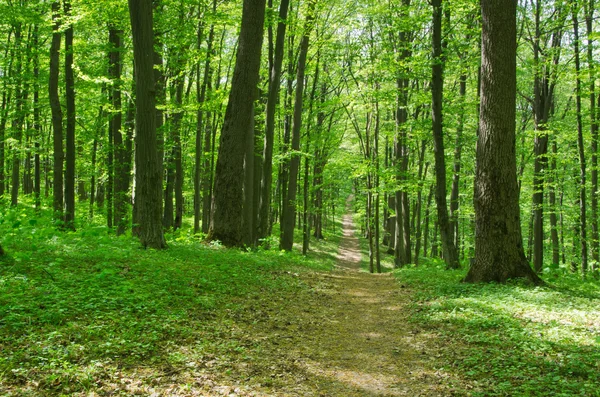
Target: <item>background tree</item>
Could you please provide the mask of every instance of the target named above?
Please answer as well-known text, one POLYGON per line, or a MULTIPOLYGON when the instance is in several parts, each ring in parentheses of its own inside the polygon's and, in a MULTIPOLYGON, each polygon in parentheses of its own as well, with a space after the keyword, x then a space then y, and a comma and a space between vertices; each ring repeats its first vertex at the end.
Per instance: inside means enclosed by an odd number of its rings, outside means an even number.
POLYGON ((161 170, 160 161, 157 154, 155 88, 154 72, 153 68, 154 60, 153 8, 151 0, 129 0, 129 9, 132 32, 135 64, 136 98, 136 184, 135 195, 137 215, 136 219, 139 223, 139 237, 143 246, 158 249, 167 248, 162 228, 161 170))

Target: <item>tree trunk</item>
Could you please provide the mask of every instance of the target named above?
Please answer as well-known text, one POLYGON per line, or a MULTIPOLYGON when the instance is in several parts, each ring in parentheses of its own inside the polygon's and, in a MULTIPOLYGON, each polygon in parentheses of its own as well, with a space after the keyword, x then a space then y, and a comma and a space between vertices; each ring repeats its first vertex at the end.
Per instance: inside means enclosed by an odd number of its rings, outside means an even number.
POLYGON ((524 253, 521 231, 518 187, 516 173, 515 123, 516 95, 516 13, 517 3, 511 0, 481 0, 482 30, 481 99, 480 110, 480 130, 477 147, 474 204, 476 221, 475 244, 475 259, 464 281, 471 282, 503 282, 513 278, 526 278, 535 283, 543 282, 529 265, 524 253))
POLYGON ((596 73, 594 65, 594 58, 593 49, 594 43, 593 36, 594 32, 593 25, 593 17, 595 6, 595 0, 584 1, 587 36, 587 55, 589 79, 590 122, 590 130, 592 139, 591 146, 591 192, 591 225, 592 229, 591 244, 593 266, 596 267, 600 261, 600 246, 598 224, 598 126, 596 88, 596 73))
POLYGON ((299 153, 300 149, 300 134, 302 122, 303 99, 305 72, 310 34, 314 20, 314 12, 316 4, 316 0, 310 0, 308 7, 304 33, 300 47, 297 67, 296 88, 292 136, 292 156, 290 161, 288 186, 283 208, 282 235, 280 244, 280 248, 287 251, 291 251, 293 246, 295 222, 296 222, 296 202, 300 161, 299 153))
POLYGON ((432 109, 433 131, 435 162, 436 186, 436 201, 439 227, 444 259, 448 269, 455 269, 459 267, 458 254, 453 239, 453 235, 448 214, 447 201, 445 153, 443 139, 443 122, 442 118, 443 94, 443 66, 442 41, 442 0, 432 0, 433 10, 433 55, 432 78, 432 109))
MULTIPOLYGON (((75 222, 76 170, 76 153, 75 130, 76 119, 75 108, 75 86, 73 64, 73 27, 71 22, 65 30, 65 86, 66 108, 66 156, 64 190, 65 210, 64 219, 66 227, 73 230, 75 229, 75 222)), ((70 0, 64 0, 64 12, 67 19, 71 18, 71 7, 70 0)))
POLYGON ((578 8, 577 4, 573 3, 573 19, 574 41, 576 76, 576 97, 577 119, 578 143, 579 161, 580 165, 579 186, 580 227, 581 271, 585 277, 588 267, 587 238, 587 221, 586 215, 587 210, 586 203, 586 170, 585 145, 583 135, 582 105, 581 100, 581 91, 582 93, 580 71, 581 73, 580 58, 580 53, 578 12, 578 8))
MULTIPOLYGON (((210 139, 207 145, 203 147, 203 135, 206 128, 205 124, 208 125, 210 121, 207 116, 207 123, 204 119, 205 110, 203 107, 206 100, 207 90, 210 84, 211 74, 211 68, 210 68, 213 50, 213 45, 215 28, 214 24, 211 24, 207 45, 207 49, 202 82, 200 84, 200 62, 198 62, 197 69, 197 85, 196 90, 198 106, 197 115, 195 146, 194 179, 194 233, 198 233, 201 229, 202 213, 202 181, 209 177, 203 172, 202 161, 205 155, 204 152, 210 145, 210 139)), ((198 39, 197 48, 200 49, 202 38, 202 26, 198 27, 198 39)), ((213 12, 216 12, 217 0, 213 0, 213 12)))
MULTIPOLYGON (((42 134, 42 129, 40 120, 39 81, 39 54, 36 49, 34 53, 33 65, 34 81, 33 104, 33 127, 35 135, 34 174, 34 187, 35 205, 36 211, 41 211, 41 180, 40 157, 42 134)), ((36 23, 33 33, 33 45, 37 50, 39 43, 39 28, 36 23)), ((0 144, 2 144, 1 137, 0 138, 0 144)))
POLYGON ((49 85, 49 98, 52 116, 53 138, 53 201, 54 219, 58 222, 63 222, 63 164, 64 160, 63 141, 63 131, 62 126, 63 118, 58 89, 59 79, 59 69, 61 33, 60 1, 56 1, 52 3, 52 17, 54 24, 50 52, 49 85))
POLYGON ((259 74, 266 0, 244 0, 240 36, 236 64, 227 108, 221 134, 218 158, 216 168, 212 218, 208 238, 212 240, 219 240, 227 246, 243 246, 243 205, 244 161, 246 145, 246 137, 253 125, 253 117, 254 101, 257 95, 257 86, 259 74))
POLYGON ((277 33, 272 68, 270 72, 269 88, 266 109, 266 123, 263 153, 263 164, 260 195, 259 210, 258 239, 265 238, 269 232, 269 214, 271 206, 272 186, 273 148, 274 143, 275 117, 280 88, 280 81, 282 70, 286 29, 287 25, 287 17, 289 6, 289 0, 282 0, 280 4, 279 13, 279 22, 277 28, 277 33))
POLYGON ((114 180, 114 193, 113 197, 114 203, 114 216, 113 225, 117 226, 117 235, 121 235, 125 232, 127 225, 127 212, 126 207, 129 184, 129 165, 130 161, 121 132, 122 126, 122 111, 121 78, 122 60, 121 56, 123 31, 111 27, 109 31, 110 55, 109 53, 110 76, 113 82, 110 91, 112 110, 110 118, 110 132, 112 135, 112 141, 114 180))
POLYGON ((17 148, 13 151, 12 166, 11 189, 11 206, 16 206, 18 203, 18 197, 20 185, 20 171, 21 151, 20 147, 23 133, 25 94, 23 84, 22 67, 23 63, 22 34, 22 28, 20 22, 15 28, 15 36, 16 68, 14 77, 15 91, 15 106, 12 124, 13 138, 16 143, 17 148))
POLYGON ((135 196, 137 211, 138 233, 142 246, 158 249, 166 248, 161 219, 162 212, 161 161, 158 154, 156 127, 156 107, 155 100, 156 88, 154 72, 154 58, 153 8, 151 0, 128 0, 132 31, 135 67, 136 99, 136 154, 135 158, 136 178, 136 187, 135 196))

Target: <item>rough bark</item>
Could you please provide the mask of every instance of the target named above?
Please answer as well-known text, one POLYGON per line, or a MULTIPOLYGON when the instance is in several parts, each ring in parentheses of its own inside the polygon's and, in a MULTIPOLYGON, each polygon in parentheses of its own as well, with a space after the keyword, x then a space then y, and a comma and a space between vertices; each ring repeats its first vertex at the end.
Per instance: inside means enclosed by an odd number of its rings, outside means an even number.
POLYGON ((63 117, 58 89, 59 81, 59 68, 61 35, 60 12, 60 2, 56 1, 52 3, 52 17, 54 24, 50 52, 49 85, 49 99, 52 116, 53 138, 53 201, 54 219, 59 222, 63 222, 63 168, 64 162, 63 139, 63 126, 62 128, 63 117))
MULTIPOLYGON (((65 86, 66 120, 66 139, 64 192, 65 208, 64 221, 67 228, 75 230, 75 214, 76 180, 76 153, 75 130, 76 119, 75 98, 75 85, 73 65, 73 27, 71 22, 65 30, 65 86)), ((71 5, 69 0, 64 0, 64 11, 66 19, 71 17, 71 5)))
POLYGON ((297 66, 296 85, 291 148, 292 152, 289 168, 289 176, 288 185, 283 207, 283 218, 281 226, 282 232, 280 248, 287 251, 292 251, 294 236, 294 231, 296 220, 296 202, 300 161, 299 150, 300 152, 300 132, 302 124, 303 96, 304 90, 305 70, 307 59, 310 33, 314 19, 314 11, 317 0, 311 0, 308 6, 308 9, 303 37, 300 46, 297 66))
POLYGON ((442 37, 442 0, 432 0, 433 10, 433 55, 432 78, 432 108, 433 134, 435 161, 436 187, 436 192, 435 196, 437 206, 438 222, 440 229, 440 237, 442 245, 444 259, 446 263, 447 268, 452 269, 459 268, 458 253, 454 241, 448 212, 447 201, 445 153, 443 138, 443 122, 442 118, 443 94, 443 70, 442 37))
POLYGON ((136 99, 136 154, 135 158, 136 180, 135 195, 137 210, 137 233, 143 246, 158 249, 166 248, 166 243, 164 238, 161 220, 162 211, 161 160, 158 156, 156 125, 156 105, 155 100, 156 88, 153 64, 154 58, 153 11, 151 0, 128 0, 132 31, 135 67, 136 99))
POLYGON ((243 246, 243 206, 244 162, 247 132, 253 127, 253 113, 254 103, 257 93, 265 12, 266 0, 244 0, 238 51, 228 104, 223 124, 215 174, 215 183, 213 199, 213 211, 208 238, 212 240, 219 240, 226 246, 243 246))
POLYGON ((280 81, 282 70, 284 52, 285 36, 287 24, 287 17, 289 6, 289 0, 282 0, 280 4, 279 13, 279 22, 277 28, 277 33, 272 65, 270 72, 269 88, 266 109, 266 122, 263 152, 263 164, 260 195, 259 210, 258 239, 264 238, 268 235, 270 218, 269 214, 271 206, 272 192, 273 151, 275 124, 275 117, 280 88, 280 81))
POLYGON ((581 72, 580 59, 580 43, 579 32, 578 7, 576 3, 572 3, 573 13, 574 48, 575 52, 576 80, 576 98, 577 120, 578 142, 578 148, 580 168, 579 179, 579 203, 580 213, 579 217, 580 225, 579 229, 580 231, 581 272, 585 277, 588 267, 587 230, 586 174, 586 170, 585 145, 583 135, 582 104, 581 95, 582 90, 580 72, 581 72))
POLYGON ((475 235, 475 258, 465 279, 468 282, 503 282, 513 278, 526 278, 535 283, 543 282, 529 265, 524 253, 521 229, 516 163, 515 133, 516 99, 516 13, 517 3, 511 0, 481 0, 482 30, 481 99, 480 108, 480 131, 477 145, 474 202, 476 230, 475 235))

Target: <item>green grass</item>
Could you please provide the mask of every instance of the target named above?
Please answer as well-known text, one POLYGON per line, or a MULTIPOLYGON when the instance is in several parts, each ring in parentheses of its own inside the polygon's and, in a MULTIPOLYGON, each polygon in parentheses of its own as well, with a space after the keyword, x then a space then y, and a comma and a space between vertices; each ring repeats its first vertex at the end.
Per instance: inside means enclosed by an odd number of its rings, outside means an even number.
POLYGON ((35 218, 31 210, 12 210, 0 216, 0 234, 3 246, 10 255, 0 260, 0 395, 31 396, 47 396, 68 395, 97 389, 99 382, 107 382, 120 373, 141 367, 154 370, 156 376, 184 367, 195 358, 208 356, 231 357, 242 354, 245 348, 231 338, 230 319, 247 307, 246 302, 266 296, 289 295, 306 287, 294 273, 311 270, 330 270, 333 258, 324 253, 329 248, 316 245, 323 252, 306 258, 298 254, 264 250, 252 253, 225 249, 216 244, 207 245, 185 232, 167 235, 169 249, 165 251, 142 250, 137 241, 129 236, 117 238, 104 227, 92 224, 75 232, 60 232, 49 226, 48 217, 35 218))
POLYGON ((434 261, 418 268, 410 267, 395 271, 400 283, 416 291, 413 318, 422 328, 441 337, 443 342, 439 349, 447 365, 445 369, 454 371, 478 385, 476 390, 463 393, 475 396, 600 396, 600 284, 594 280, 582 282, 579 277, 567 275, 555 280, 555 284, 547 287, 532 287, 515 283, 507 285, 490 284, 482 285, 460 283, 465 271, 446 271, 443 264, 434 261))

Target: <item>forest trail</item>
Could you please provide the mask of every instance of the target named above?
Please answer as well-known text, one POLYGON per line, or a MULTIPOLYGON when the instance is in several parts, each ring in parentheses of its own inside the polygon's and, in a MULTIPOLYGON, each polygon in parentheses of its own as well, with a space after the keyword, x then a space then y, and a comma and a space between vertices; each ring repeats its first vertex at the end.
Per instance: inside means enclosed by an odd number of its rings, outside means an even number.
POLYGON ((435 337, 426 330, 420 329, 409 322, 411 293, 401 286, 391 274, 375 275, 360 271, 361 253, 350 213, 344 217, 344 235, 338 255, 339 267, 330 273, 311 273, 293 275, 310 286, 309 293, 292 296, 280 296, 275 301, 267 299, 251 305, 261 307, 245 320, 242 333, 248 335, 249 343, 260 344, 260 352, 248 362, 236 366, 230 379, 236 386, 231 388, 233 396, 450 396, 458 378, 442 369, 435 337), (240 381, 240 377, 252 382, 240 381))

